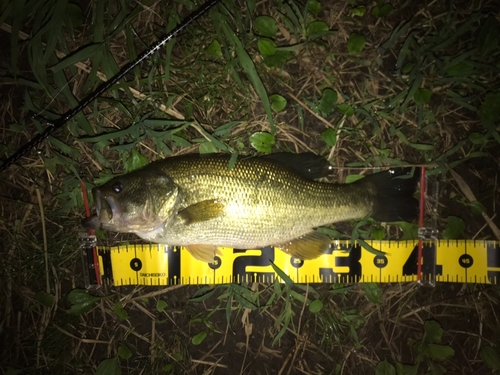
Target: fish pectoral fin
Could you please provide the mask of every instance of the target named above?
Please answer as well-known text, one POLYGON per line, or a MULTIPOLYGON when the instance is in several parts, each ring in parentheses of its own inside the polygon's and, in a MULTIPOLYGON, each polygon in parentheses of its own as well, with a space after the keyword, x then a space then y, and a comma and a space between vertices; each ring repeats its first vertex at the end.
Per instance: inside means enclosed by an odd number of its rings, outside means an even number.
POLYGON ((185 225, 202 222, 215 218, 219 216, 224 212, 225 208, 225 204, 219 200, 214 199, 210 200, 207 200, 196 203, 182 210, 178 214, 184 221, 185 225))
POLYGON ((214 263, 214 256, 217 254, 221 254, 217 246, 213 245, 189 245, 185 247, 194 258, 201 261, 208 263, 214 263))
POLYGON ((308 260, 317 258, 326 252, 330 245, 331 239, 326 234, 314 231, 295 239, 281 244, 274 245, 279 249, 301 260, 308 260))

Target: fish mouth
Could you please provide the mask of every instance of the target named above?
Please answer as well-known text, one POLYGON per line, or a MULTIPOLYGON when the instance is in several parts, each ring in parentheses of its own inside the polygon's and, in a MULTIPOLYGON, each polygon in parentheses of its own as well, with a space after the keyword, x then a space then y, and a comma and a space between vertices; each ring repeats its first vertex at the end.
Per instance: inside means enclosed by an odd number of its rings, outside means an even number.
POLYGON ((104 196, 98 188, 94 188, 92 191, 96 205, 97 216, 101 223, 107 223, 114 219, 115 220, 119 219, 122 213, 114 197, 110 196, 104 196))

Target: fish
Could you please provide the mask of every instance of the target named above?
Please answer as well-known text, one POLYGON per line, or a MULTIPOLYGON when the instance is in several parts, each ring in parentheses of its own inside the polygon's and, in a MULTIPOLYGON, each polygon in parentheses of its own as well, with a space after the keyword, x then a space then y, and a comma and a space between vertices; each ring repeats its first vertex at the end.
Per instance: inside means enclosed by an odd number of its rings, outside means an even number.
POLYGON ((84 227, 126 233, 133 233, 150 242, 184 247, 197 259, 211 264, 220 247, 239 249, 259 249, 270 245, 302 260, 314 259, 325 253, 332 241, 329 236, 316 230, 316 228, 347 220, 364 218, 370 215, 374 220, 385 222, 414 220, 418 213, 418 201, 414 196, 419 178, 416 168, 411 167, 394 169, 372 174, 348 184, 339 184, 316 181, 331 174, 333 168, 326 159, 312 153, 293 154, 289 153, 278 153, 259 157, 239 157, 230 169, 230 155, 220 154, 199 155, 193 154, 168 158, 151 163, 142 168, 114 178, 101 186, 92 189, 97 213, 83 221, 84 227))

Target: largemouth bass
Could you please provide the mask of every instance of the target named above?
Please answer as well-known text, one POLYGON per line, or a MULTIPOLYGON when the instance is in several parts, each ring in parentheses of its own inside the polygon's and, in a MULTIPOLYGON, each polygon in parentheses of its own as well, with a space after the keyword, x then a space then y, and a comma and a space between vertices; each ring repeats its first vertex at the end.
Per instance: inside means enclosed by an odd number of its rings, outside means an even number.
POLYGON ((263 157, 239 158, 229 171, 229 156, 216 154, 208 156, 192 155, 169 158, 152 163, 141 169, 114 178, 105 184, 92 190, 98 214, 83 221, 85 226, 119 232, 132 232, 151 242, 186 247, 195 258, 211 263, 219 246, 242 249, 256 249, 272 245, 300 259, 313 259, 326 252, 331 241, 327 235, 313 230, 318 227, 341 221, 362 218, 370 214, 377 221, 410 221, 417 217, 418 202, 413 196, 419 175, 411 168, 376 173, 350 184, 333 184, 314 181, 314 179, 329 174, 331 167, 325 159, 313 154, 276 154, 263 157))

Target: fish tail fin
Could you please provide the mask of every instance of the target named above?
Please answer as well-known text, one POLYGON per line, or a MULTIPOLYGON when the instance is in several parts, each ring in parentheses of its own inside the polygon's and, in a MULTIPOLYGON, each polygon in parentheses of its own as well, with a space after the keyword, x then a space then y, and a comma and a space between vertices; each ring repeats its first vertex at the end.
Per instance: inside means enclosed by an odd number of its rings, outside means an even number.
POLYGON ((414 196, 420 177, 420 168, 409 167, 405 168, 392 169, 365 177, 359 181, 365 184, 370 184, 375 187, 376 195, 371 216, 375 220, 381 222, 404 221, 413 221, 418 217, 419 211, 419 202, 414 196))

